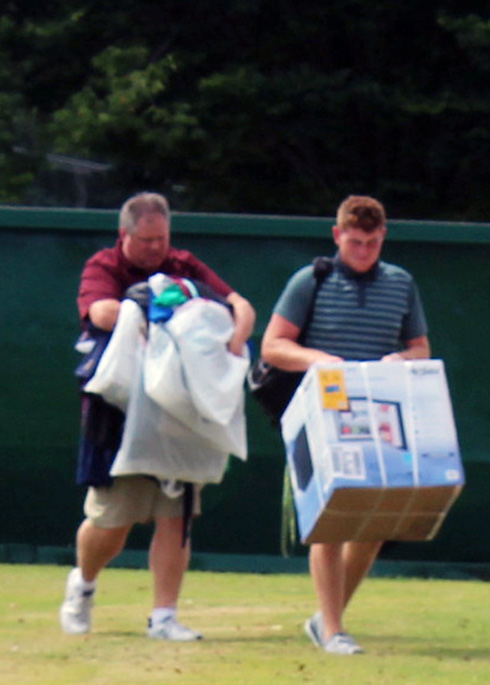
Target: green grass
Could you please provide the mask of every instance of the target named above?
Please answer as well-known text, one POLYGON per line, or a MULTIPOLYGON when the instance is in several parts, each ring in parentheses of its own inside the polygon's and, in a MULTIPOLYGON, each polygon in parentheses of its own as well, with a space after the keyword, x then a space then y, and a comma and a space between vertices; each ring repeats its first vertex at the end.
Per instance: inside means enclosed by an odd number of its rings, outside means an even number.
POLYGON ((151 595, 151 576, 144 570, 107 569, 100 577, 92 634, 85 636, 65 636, 60 632, 57 616, 68 568, 55 566, 29 566, 0 564, 0 680, 1 684, 48 685, 87 683, 102 685, 167 683, 232 685, 307 684, 364 685, 465 685, 490 683, 490 585, 479 581, 444 581, 409 579, 367 579, 354 601, 347 616, 348 628, 368 651, 363 656, 343 657, 328 655, 312 645, 303 634, 302 622, 316 607, 308 575, 260 575, 225 573, 188 572, 179 611, 182 621, 205 632, 206 640, 190 644, 162 643, 145 638, 145 626, 151 595))

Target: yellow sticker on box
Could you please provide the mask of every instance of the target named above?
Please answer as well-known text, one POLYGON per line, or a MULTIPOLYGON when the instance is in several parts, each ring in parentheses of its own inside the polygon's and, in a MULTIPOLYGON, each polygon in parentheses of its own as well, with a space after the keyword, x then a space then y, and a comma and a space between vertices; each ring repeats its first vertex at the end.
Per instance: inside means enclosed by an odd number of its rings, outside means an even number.
POLYGON ((349 402, 347 394, 343 370, 339 369, 321 369, 317 371, 321 390, 322 404, 323 408, 332 410, 343 411, 349 409, 349 402))

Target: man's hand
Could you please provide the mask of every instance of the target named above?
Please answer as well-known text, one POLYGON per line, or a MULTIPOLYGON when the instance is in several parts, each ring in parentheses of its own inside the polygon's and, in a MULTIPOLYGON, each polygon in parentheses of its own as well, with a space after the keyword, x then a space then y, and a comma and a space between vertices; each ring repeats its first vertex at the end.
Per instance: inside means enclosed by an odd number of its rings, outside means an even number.
POLYGON ((235 327, 234 333, 228 345, 229 351, 238 356, 242 356, 244 347, 252 333, 255 325, 256 315, 254 309, 248 301, 236 292, 231 292, 225 300, 233 307, 233 312, 235 327))
POLYGON ((427 336, 422 336, 417 338, 407 341, 405 350, 389 354, 382 357, 381 361, 388 362, 397 362, 415 359, 426 359, 430 358, 430 345, 427 336))
POLYGON ((394 362, 405 361, 405 359, 402 355, 401 353, 393 353, 383 356, 381 360, 381 361, 386 362, 394 362))

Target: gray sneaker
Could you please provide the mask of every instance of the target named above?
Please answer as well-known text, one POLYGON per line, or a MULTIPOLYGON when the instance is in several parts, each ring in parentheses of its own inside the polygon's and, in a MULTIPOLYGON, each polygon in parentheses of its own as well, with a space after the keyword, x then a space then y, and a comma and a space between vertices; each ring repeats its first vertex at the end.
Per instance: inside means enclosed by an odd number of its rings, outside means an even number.
POLYGON ((203 639, 203 635, 180 624, 175 617, 170 616, 154 625, 152 619, 149 617, 147 634, 150 638, 173 641, 194 641, 203 639))
POLYGON ((61 606, 59 616, 62 629, 66 634, 81 634, 88 633, 90 629, 90 613, 93 601, 94 589, 90 590, 83 589, 80 568, 74 568, 69 573, 66 585, 65 600, 61 606))
POLYGON ((348 655, 364 653, 364 651, 355 641, 351 636, 346 633, 336 633, 328 640, 325 639, 324 634, 323 623, 321 613, 317 612, 309 619, 305 622, 304 627, 306 634, 314 644, 329 653, 336 654, 346 654, 348 655))

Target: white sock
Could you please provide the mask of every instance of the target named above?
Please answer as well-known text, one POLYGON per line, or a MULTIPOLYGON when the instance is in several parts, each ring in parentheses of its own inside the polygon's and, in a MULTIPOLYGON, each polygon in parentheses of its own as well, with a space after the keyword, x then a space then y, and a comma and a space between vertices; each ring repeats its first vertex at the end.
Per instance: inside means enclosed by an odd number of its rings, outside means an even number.
POLYGON ((175 618, 177 611, 175 607, 158 607, 153 609, 151 616, 152 624, 155 625, 164 621, 170 617, 175 618))
POLYGON ((90 581, 86 581, 83 577, 82 572, 80 568, 78 568, 79 574, 79 581, 81 588, 85 591, 91 591, 96 589, 96 580, 90 581))

